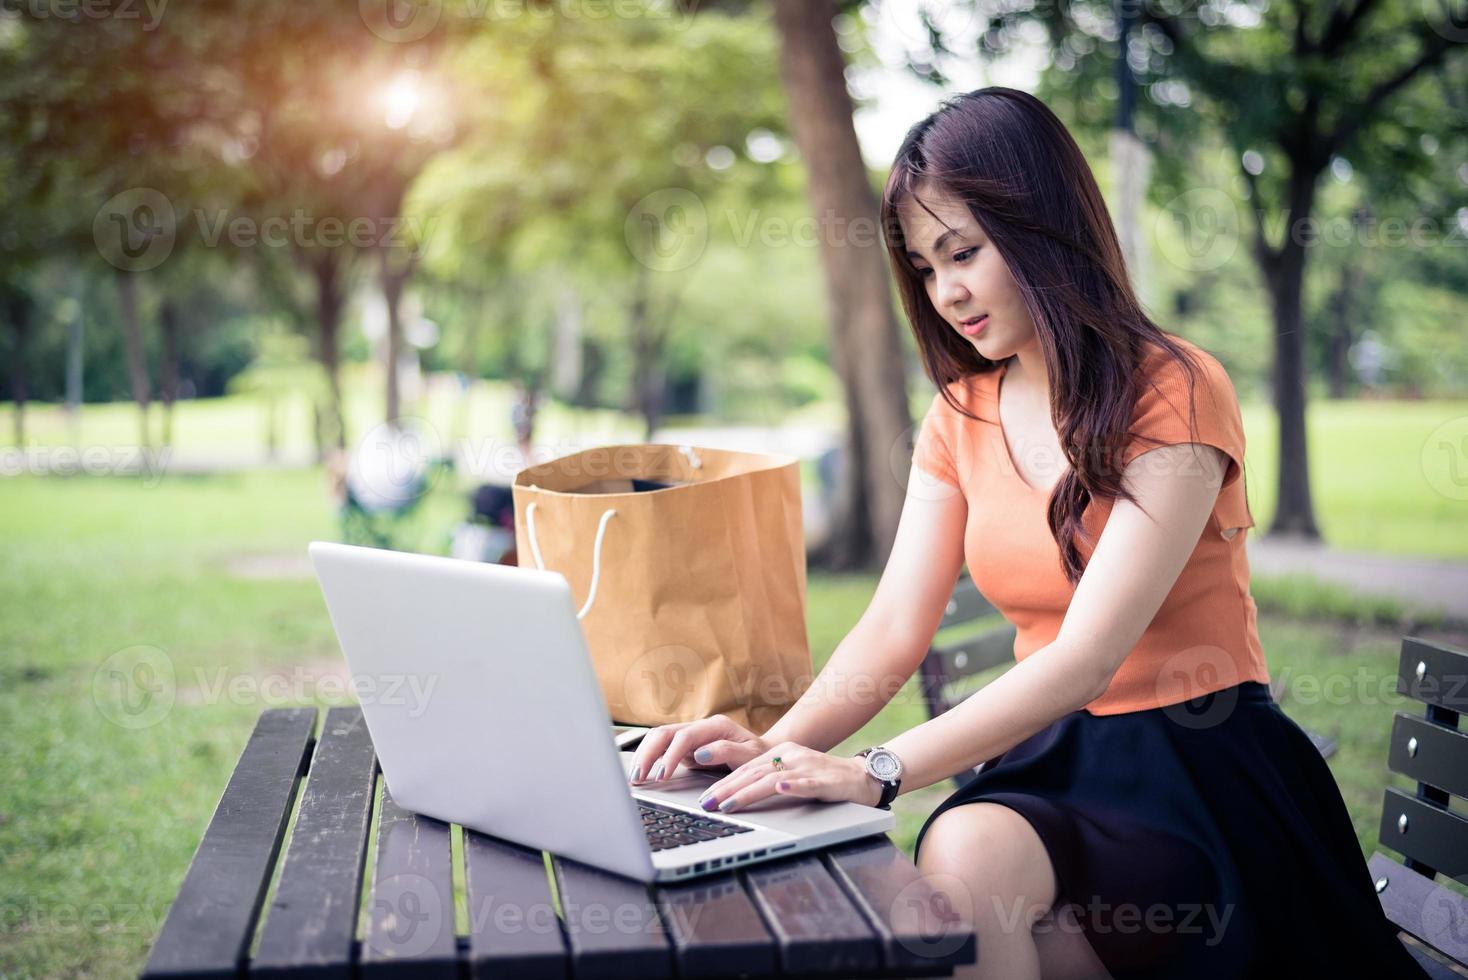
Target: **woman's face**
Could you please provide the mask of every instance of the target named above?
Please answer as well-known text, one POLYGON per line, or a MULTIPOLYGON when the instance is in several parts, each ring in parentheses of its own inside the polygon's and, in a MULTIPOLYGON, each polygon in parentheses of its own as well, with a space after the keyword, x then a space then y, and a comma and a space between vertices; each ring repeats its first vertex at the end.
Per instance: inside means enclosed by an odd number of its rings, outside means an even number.
POLYGON ((932 214, 910 196, 897 209, 910 263, 924 281, 929 301, 948 325, 987 359, 1000 361, 1035 343, 1035 327, 1007 265, 962 201, 940 188, 924 182, 915 188, 916 196, 932 210, 932 214))

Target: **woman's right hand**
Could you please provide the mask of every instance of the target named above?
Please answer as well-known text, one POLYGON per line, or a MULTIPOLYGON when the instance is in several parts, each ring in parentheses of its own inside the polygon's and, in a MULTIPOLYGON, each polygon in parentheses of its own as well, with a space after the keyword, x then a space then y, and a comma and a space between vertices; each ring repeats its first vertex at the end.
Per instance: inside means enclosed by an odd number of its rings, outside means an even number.
POLYGON ((698 721, 664 725, 651 729, 642 739, 634 755, 634 764, 628 780, 634 785, 664 780, 672 775, 679 763, 693 769, 735 768, 764 753, 769 747, 764 739, 752 733, 723 715, 717 715, 698 721))

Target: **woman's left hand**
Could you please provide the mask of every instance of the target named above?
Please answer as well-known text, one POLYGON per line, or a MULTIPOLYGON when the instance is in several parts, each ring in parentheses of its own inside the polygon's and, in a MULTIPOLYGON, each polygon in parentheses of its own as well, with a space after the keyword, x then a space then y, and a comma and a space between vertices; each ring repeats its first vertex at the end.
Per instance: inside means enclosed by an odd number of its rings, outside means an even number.
POLYGON ((736 768, 709 788, 700 799, 701 806, 708 811, 734 812, 773 795, 799 797, 832 802, 849 801, 875 807, 880 797, 881 785, 866 773, 864 761, 861 757, 844 757, 816 751, 791 742, 784 742, 736 768), (777 757, 784 769, 774 767, 777 757))

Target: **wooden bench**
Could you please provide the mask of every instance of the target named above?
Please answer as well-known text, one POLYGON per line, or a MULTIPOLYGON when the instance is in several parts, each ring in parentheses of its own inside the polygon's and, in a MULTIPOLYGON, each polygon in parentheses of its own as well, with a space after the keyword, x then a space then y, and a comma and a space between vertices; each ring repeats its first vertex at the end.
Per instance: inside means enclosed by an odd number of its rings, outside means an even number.
MULTIPOLYGON (((938 632, 961 626, 967 627, 956 638, 950 633, 941 644, 935 640, 928 650, 920 667, 920 684, 930 719, 948 711, 967 695, 962 683, 976 675, 1004 663, 1013 662, 1016 631, 982 595, 969 577, 965 576, 958 580, 941 619, 938 632)), ((972 780, 988 763, 982 763, 972 770, 954 775, 954 781, 960 788, 972 780)))
POLYGON ((151 951, 144 977, 585 977, 944 976, 976 957, 975 936, 885 835, 684 883, 653 887, 476 832, 463 832, 461 849, 454 848, 455 827, 400 809, 386 791, 359 708, 329 709, 318 736, 316 708, 270 709, 262 714, 235 768, 151 951))
POLYGON ((1414 795, 1395 788, 1386 788, 1379 835, 1381 845, 1403 854, 1405 865, 1377 851, 1367 862, 1385 913, 1400 930, 1444 957, 1438 960, 1414 943, 1407 943, 1413 955, 1434 978, 1468 976, 1468 972, 1456 972, 1443 959, 1463 968, 1468 962, 1468 899, 1435 883, 1438 874, 1468 883, 1468 819, 1449 807, 1451 796, 1468 797, 1468 734, 1458 729, 1459 715, 1468 710, 1468 653, 1410 638, 1403 639, 1397 674, 1397 691, 1426 705, 1425 716, 1397 711, 1393 723, 1387 762, 1390 770, 1417 781, 1414 795))

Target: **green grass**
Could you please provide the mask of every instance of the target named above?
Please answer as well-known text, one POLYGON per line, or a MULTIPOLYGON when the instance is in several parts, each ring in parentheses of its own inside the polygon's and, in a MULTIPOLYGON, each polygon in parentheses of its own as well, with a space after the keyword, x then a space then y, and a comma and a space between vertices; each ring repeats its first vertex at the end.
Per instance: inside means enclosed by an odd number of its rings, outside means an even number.
MULTIPOLYGON (((1308 411, 1313 491, 1318 521, 1327 540, 1339 549, 1468 559, 1468 491, 1447 496, 1439 488, 1452 487, 1439 426, 1468 416, 1468 401, 1330 401, 1316 399, 1308 411)), ((450 376, 430 377, 423 398, 404 410, 428 420, 443 447, 468 444, 481 460, 514 443, 509 421, 513 392, 507 383, 477 381, 464 393, 450 376)), ((174 447, 179 455, 264 454, 267 410, 258 396, 241 395, 180 404, 176 412, 174 447)), ((137 443, 137 411, 131 404, 85 405, 74 425, 58 405, 32 405, 27 413, 27 447, 34 450, 60 446, 123 447, 137 443)), ((641 422, 620 412, 574 410, 552 402, 540 410, 538 434, 548 453, 572 440, 604 443, 642 440, 641 422)), ((1274 412, 1264 403, 1249 403, 1243 409, 1247 440, 1247 481, 1258 529, 1266 529, 1274 511, 1277 438, 1274 412)), ((371 365, 350 365, 343 374, 350 435, 359 439, 381 415, 381 380, 371 365)), ((297 457, 310 452, 310 403, 303 392, 286 393, 278 408, 280 450, 297 457)), ((815 403, 790 416, 791 423, 839 428, 841 414, 835 404, 815 403)), ((13 465, 4 448, 12 437, 13 406, 0 406, 0 464, 13 465)), ((919 421, 930 396, 913 396, 914 419, 919 421)), ((689 419, 669 420, 699 425, 718 420, 689 419)), ((155 406, 153 424, 156 439, 160 414, 155 406)))
MULTIPOLYGON (((0 763, 0 974, 9 977, 135 975, 260 709, 276 704, 342 704, 345 697, 321 685, 322 669, 337 663, 337 648, 315 582, 286 565, 277 578, 241 573, 243 561, 299 560, 308 539, 335 536, 336 526, 320 471, 304 470, 188 478, 169 476, 153 487, 134 479, 24 477, 0 481, 0 725, 8 745, 0 763), (172 671, 177 696, 144 727, 132 727, 114 700, 107 669, 141 663, 172 671), (280 688, 257 686, 274 675, 280 688)), ((1332 763, 1364 850, 1374 849, 1391 713, 1401 702, 1390 690, 1399 634, 1377 623, 1343 625, 1328 617, 1339 611, 1329 593, 1294 590, 1288 616, 1267 613, 1260 628, 1273 671, 1287 683, 1283 703, 1298 720, 1339 738, 1342 748, 1332 763)), ((808 622, 815 660, 820 665, 859 617, 875 586, 874 576, 816 576, 811 580, 808 622)), ((437 551, 463 503, 447 481, 434 489, 403 543, 437 551)), ((926 718, 912 683, 842 749, 849 751, 882 741, 926 718)), ((919 825, 951 789, 946 783, 902 796, 897 803, 897 841, 910 852, 919 825)))

